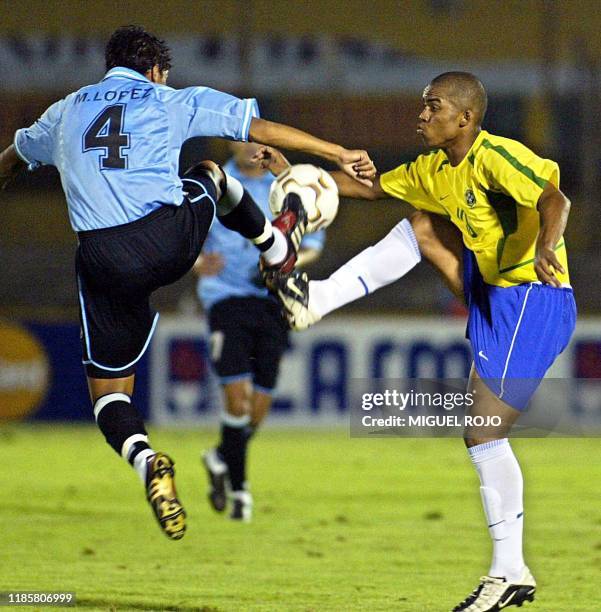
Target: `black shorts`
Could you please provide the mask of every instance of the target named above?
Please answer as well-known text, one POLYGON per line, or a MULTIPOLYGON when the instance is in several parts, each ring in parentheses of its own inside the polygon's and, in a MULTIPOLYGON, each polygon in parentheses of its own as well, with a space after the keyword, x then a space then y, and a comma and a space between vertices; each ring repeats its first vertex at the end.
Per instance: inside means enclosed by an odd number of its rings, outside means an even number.
POLYGON ((281 358, 288 346, 288 328, 281 315, 279 305, 272 298, 246 297, 235 297, 218 302, 211 307, 209 314, 209 322, 211 333, 211 361, 223 384, 246 378, 251 378, 255 387, 269 393, 276 385, 281 358))
POLYGON ((82 335, 83 359, 88 376, 96 378, 116 378, 130 376, 149 343, 159 316, 151 310, 149 300, 152 292, 179 279, 191 268, 199 254, 215 214, 215 190, 211 181, 203 176, 194 176, 194 183, 183 180, 187 195, 180 206, 163 206, 141 219, 120 226, 78 233, 79 243, 76 255, 76 266, 82 335))

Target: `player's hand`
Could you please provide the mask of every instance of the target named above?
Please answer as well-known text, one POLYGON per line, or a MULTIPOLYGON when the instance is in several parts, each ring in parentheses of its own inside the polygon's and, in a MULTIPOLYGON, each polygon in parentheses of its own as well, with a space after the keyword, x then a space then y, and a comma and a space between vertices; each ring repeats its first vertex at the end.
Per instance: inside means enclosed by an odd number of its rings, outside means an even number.
POLYGON ((193 267, 193 271, 200 276, 214 276, 218 274, 223 270, 225 263, 224 258, 218 253, 204 253, 199 256, 193 267))
POLYGON ((251 159, 251 161, 260 165, 263 169, 268 170, 276 177, 290 166, 290 163, 284 155, 277 149, 267 146, 261 146, 251 159))
POLYGON ((542 283, 551 285, 555 287, 560 288, 562 285, 555 275, 558 272, 565 275, 565 270, 559 261, 554 250, 547 247, 539 247, 535 258, 534 267, 538 278, 542 283))
POLYGON ((369 187, 373 187, 373 181, 377 171, 375 165, 365 150, 351 150, 343 149, 337 161, 340 168, 347 174, 361 183, 369 187))

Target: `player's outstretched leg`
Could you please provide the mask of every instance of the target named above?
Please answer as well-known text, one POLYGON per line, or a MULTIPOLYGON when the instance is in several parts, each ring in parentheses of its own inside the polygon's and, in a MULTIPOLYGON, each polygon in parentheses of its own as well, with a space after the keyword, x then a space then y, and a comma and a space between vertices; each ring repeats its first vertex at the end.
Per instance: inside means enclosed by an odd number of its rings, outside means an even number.
POLYGON ((413 229, 412 222, 404 218, 382 240, 358 254, 342 266, 327 279, 322 281, 310 281, 305 274, 294 274, 288 277, 276 278, 268 285, 279 298, 291 327, 297 330, 305 329, 318 321, 327 314, 341 307, 397 280, 406 274, 422 260, 417 236, 413 229))
MULTIPOLYGON (((270 223, 248 192, 236 178, 228 174, 211 162, 202 162, 199 166, 204 173, 203 165, 211 164, 210 168, 212 178, 220 184, 216 204, 217 218, 225 227, 240 234, 251 241, 260 251, 264 267, 272 270, 286 273, 291 271, 295 265, 301 240, 306 230, 308 218, 300 197, 296 193, 287 194, 282 212, 270 223)), ((184 184, 189 176, 189 171, 182 178, 184 184)))
POLYGON ((181 539, 184 535, 186 514, 177 496, 175 487, 173 461, 166 455, 152 449, 142 420, 138 412, 131 402, 131 394, 133 390, 133 376, 126 379, 88 379, 94 402, 94 414, 96 421, 108 444, 120 455, 133 466, 146 488, 147 498, 163 532, 171 539, 181 539), (111 392, 113 389, 121 389, 117 392, 111 392))

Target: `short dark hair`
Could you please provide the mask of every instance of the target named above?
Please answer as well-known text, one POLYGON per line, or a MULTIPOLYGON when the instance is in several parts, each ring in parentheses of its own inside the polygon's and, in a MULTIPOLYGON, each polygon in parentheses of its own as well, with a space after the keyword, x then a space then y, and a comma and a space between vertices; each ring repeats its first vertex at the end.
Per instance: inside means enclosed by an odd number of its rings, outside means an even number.
POLYGON ((135 70, 143 75, 157 65, 162 72, 171 68, 171 56, 169 48, 164 41, 149 33, 142 26, 130 25, 118 28, 111 36, 106 46, 105 53, 106 69, 109 70, 117 66, 121 66, 135 70))
POLYGON ((479 79, 471 73, 459 71, 451 71, 439 75, 431 81, 431 85, 440 85, 447 88, 449 96, 456 105, 462 109, 471 108, 474 112, 476 116, 476 123, 481 124, 484 118, 487 108, 487 96, 485 88, 479 79))

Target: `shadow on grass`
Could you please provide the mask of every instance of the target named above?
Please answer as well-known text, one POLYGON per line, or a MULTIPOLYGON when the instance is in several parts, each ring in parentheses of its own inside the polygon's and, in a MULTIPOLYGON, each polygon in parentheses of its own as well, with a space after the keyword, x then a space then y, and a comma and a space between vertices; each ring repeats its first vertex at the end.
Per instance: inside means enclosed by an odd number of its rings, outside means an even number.
POLYGON ((77 598, 76 607, 91 608, 103 608, 111 611, 126 610, 139 610, 169 612, 224 612, 218 608, 211 606, 198 606, 176 605, 171 605, 156 603, 129 601, 121 601, 97 598, 77 598))
POLYGON ((15 512, 21 515, 31 516, 40 515, 54 516, 59 515, 65 517, 81 517, 85 518, 92 517, 96 518, 101 517, 107 517, 116 516, 116 513, 104 511, 96 509, 76 508, 71 508, 63 505, 51 506, 2 503, 2 508, 3 512, 15 512))

